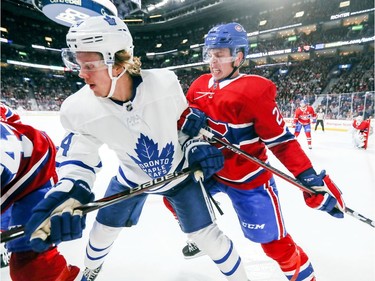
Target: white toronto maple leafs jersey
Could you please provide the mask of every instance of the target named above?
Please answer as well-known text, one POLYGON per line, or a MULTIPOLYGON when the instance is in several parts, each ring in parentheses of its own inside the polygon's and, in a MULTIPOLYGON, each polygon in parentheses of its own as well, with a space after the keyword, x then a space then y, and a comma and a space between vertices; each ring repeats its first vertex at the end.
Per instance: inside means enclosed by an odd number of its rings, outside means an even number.
MULTIPOLYGON (((66 99, 61 108, 61 122, 66 132, 58 151, 57 161, 59 179, 67 178, 84 180, 92 187, 97 173, 101 167, 101 160, 99 154, 99 148, 104 144, 114 151, 119 159, 118 180, 126 186, 132 187, 181 169, 187 166, 180 143, 187 137, 177 131, 177 122, 181 115, 188 105, 183 92, 175 74, 171 71, 165 69, 141 70, 142 81, 136 86, 135 93, 131 101, 131 106, 127 103, 117 103, 110 99, 96 97, 87 85, 66 99)), ((161 187, 154 189, 153 192, 161 192, 169 189, 185 178, 181 178, 161 187)))

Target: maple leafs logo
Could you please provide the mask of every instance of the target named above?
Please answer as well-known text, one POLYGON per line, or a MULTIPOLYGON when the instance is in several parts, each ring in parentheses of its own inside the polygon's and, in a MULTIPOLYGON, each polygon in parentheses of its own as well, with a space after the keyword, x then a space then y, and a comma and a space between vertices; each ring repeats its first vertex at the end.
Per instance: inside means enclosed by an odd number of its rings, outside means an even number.
POLYGON ((138 159, 128 154, 135 163, 147 174, 152 178, 157 178, 168 174, 171 168, 173 160, 174 148, 172 142, 169 143, 164 147, 159 155, 158 143, 156 143, 151 139, 145 135, 141 134, 134 150, 137 153, 138 159))
POLYGON ((115 18, 111 17, 107 15, 104 17, 104 20, 108 22, 109 25, 116 25, 116 21, 115 18))

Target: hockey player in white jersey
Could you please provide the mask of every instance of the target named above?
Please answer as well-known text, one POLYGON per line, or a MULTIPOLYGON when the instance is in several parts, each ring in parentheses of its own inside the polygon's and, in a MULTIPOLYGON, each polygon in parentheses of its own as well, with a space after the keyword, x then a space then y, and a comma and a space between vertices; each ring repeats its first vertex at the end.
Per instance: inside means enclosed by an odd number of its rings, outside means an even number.
MULTIPOLYGON (((113 177, 106 191, 106 197, 175 171, 194 165, 201 166, 205 180, 223 167, 223 157, 220 151, 207 143, 191 140, 178 129, 177 123, 183 111, 190 110, 175 73, 165 69, 141 70, 139 58, 133 56, 133 44, 132 37, 126 25, 119 18, 110 16, 89 17, 70 28, 66 38, 69 49, 64 49, 62 55, 65 63, 69 68, 78 70, 87 85, 66 99, 62 105, 60 118, 66 133, 61 143, 57 157, 59 182, 35 209, 32 217, 26 226, 26 233, 30 238, 34 250, 41 251, 52 244, 79 238, 85 225, 85 217, 73 209, 90 201, 91 189, 102 164, 98 151, 104 143, 117 154, 119 165, 117 175, 113 177)), ((91 230, 85 256, 86 276, 88 280, 94 280, 102 267, 105 258, 123 227, 130 227, 137 224, 147 197, 151 192, 165 196, 171 203, 176 211, 182 229, 207 255, 211 257, 228 280, 239 281, 248 280, 243 264, 230 239, 217 227, 205 201, 203 192, 196 180, 190 176, 176 180, 147 192, 99 210, 94 224, 91 230)))

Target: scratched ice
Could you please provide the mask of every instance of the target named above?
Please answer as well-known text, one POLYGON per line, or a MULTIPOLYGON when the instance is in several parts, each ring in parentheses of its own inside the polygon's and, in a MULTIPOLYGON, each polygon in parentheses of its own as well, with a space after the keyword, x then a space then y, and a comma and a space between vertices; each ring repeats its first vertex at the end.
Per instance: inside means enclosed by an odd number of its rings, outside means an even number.
MULTIPOLYGON (((163 204, 160 197, 155 195, 149 197, 138 225, 129 229, 124 229, 116 242, 112 252, 108 255, 102 271, 96 281, 113 280, 146 281, 226 281, 211 260, 206 256, 186 261, 181 254, 181 249, 185 245, 186 235, 180 231, 177 223, 163 204)), ((322 281, 375 281, 375 233, 374 228, 348 215, 342 220, 336 219, 324 213, 310 209, 305 205, 300 190, 280 178, 276 178, 286 225, 289 232, 295 240, 308 254, 316 272, 317 280, 322 281)), ((313 132, 313 149, 309 151, 302 133, 298 139, 311 159, 316 170, 326 169, 343 193, 347 206, 370 218, 375 219, 375 156, 374 134, 370 138, 370 148, 366 151, 353 149, 349 133, 328 131, 324 132, 313 132)), ((237 219, 228 199, 223 195, 217 195, 216 198, 224 212, 223 216, 217 215, 217 222, 222 229, 234 242, 241 255, 250 280, 279 281, 286 280, 275 263, 266 257, 259 245, 251 242, 243 237, 237 219)), ((91 212, 88 216, 88 223, 82 239, 61 244, 60 249, 70 263, 83 267, 83 258, 89 230, 96 214, 91 212)), ((116 169, 113 153, 103 146, 102 153, 104 167, 98 176, 94 189, 97 199, 103 196, 105 187, 116 169)), ((57 144, 63 133, 57 117, 35 116, 23 118, 23 120, 49 133, 57 144)), ((287 171, 274 157, 270 156, 271 165, 285 172, 287 171)), ((8 269, 1 269, 1 280, 6 281, 10 280, 8 269)))

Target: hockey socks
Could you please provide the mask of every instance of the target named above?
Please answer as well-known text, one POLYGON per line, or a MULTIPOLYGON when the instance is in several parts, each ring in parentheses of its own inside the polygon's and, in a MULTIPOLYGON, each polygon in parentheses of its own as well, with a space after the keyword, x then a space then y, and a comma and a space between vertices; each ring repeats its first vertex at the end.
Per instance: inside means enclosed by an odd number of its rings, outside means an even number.
POLYGON ((58 251, 56 247, 53 247, 42 253, 32 252, 34 251, 18 252, 12 253, 10 261, 10 275, 13 281, 62 281, 60 280, 71 281, 81 280, 82 276, 82 273, 78 267, 74 266, 68 265, 65 259, 58 251))
POLYGON ((289 280, 298 281, 312 281, 315 279, 314 270, 305 252, 298 246, 295 243, 289 234, 287 236, 279 240, 277 240, 261 245, 266 255, 275 260, 279 265, 281 269, 289 280))
POLYGON ((189 239, 193 240, 197 245, 201 251, 205 253, 213 260, 220 270, 225 276, 227 280, 232 281, 247 281, 248 279, 246 275, 246 272, 240 257, 237 252, 237 251, 233 245, 233 242, 226 236, 222 232, 214 222, 212 224, 198 231, 188 234, 189 239))
POLYGON ((123 228, 117 228, 106 226, 95 221, 89 236, 89 241, 86 247, 86 254, 84 262, 85 266, 90 269, 95 269, 103 264, 105 258, 110 251, 114 242, 119 234, 123 228))

